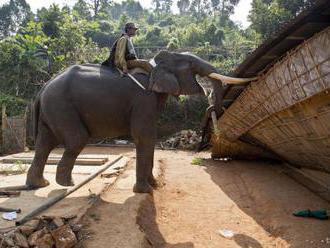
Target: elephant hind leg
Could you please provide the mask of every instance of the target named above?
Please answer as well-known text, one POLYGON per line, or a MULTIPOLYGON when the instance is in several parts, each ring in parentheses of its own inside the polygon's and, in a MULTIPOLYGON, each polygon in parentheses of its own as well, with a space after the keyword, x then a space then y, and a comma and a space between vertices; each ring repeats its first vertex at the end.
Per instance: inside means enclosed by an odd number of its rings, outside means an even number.
POLYGON ((57 167, 56 176, 56 182, 61 185, 64 186, 73 186, 74 182, 72 178, 72 172, 76 159, 83 148, 85 144, 81 147, 76 147, 66 148, 60 161, 57 167))
POLYGON ((65 136, 64 146, 65 148, 63 155, 57 167, 56 176, 56 182, 63 186, 73 186, 74 184, 72 177, 72 172, 76 159, 80 153, 87 143, 89 136, 87 131, 82 124, 77 122, 74 128, 72 125, 70 128, 65 130, 68 132, 65 136), (70 131, 68 130, 73 129, 70 131))
POLYGON ((35 148, 35 154, 31 166, 28 171, 27 175, 26 184, 31 188, 38 188, 47 186, 49 183, 43 176, 44 168, 50 153, 58 144, 58 142, 55 136, 51 130, 40 120, 38 127, 38 131, 35 148))

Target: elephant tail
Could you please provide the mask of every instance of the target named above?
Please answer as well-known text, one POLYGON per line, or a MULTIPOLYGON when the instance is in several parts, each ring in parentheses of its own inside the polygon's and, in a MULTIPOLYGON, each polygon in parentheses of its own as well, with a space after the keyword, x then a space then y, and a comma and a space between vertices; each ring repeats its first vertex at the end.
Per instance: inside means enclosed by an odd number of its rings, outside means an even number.
POLYGON ((36 98, 34 103, 33 116, 33 122, 34 138, 35 143, 37 139, 38 130, 38 126, 40 111, 40 94, 38 94, 36 98))

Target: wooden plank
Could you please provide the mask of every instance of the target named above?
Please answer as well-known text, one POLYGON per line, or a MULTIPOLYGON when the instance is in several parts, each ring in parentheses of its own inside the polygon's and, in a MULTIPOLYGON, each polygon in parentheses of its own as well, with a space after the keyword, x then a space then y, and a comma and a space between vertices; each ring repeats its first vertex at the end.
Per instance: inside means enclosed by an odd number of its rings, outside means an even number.
MULTIPOLYGON (((77 159, 108 159, 109 155, 105 155, 91 154, 82 154, 78 156, 77 159)), ((34 154, 24 154, 20 153, 22 154, 16 154, 9 156, 6 157, 8 158, 10 157, 15 158, 33 158, 34 156, 34 154)), ((50 154, 48 158, 61 158, 62 156, 62 154, 50 154)))
MULTIPOLYGON (((78 158, 75 163, 75 164, 84 165, 93 165, 98 166, 102 165, 109 160, 106 158, 98 159, 78 158)), ((33 158, 4 158, 1 162, 5 164, 13 164, 18 162, 19 161, 24 164, 28 163, 32 163, 33 158)), ((60 158, 49 158, 46 163, 46 164, 55 165, 60 161, 60 158)))

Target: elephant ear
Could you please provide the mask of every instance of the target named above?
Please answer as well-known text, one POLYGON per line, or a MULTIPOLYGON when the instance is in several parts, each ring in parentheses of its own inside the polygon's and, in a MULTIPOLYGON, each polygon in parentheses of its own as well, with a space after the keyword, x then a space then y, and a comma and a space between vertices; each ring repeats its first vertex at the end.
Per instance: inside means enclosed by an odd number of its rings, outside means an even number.
POLYGON ((160 93, 165 93, 178 96, 180 93, 180 88, 179 83, 176 77, 167 67, 160 64, 155 67, 151 73, 150 79, 149 90, 151 90, 160 93))

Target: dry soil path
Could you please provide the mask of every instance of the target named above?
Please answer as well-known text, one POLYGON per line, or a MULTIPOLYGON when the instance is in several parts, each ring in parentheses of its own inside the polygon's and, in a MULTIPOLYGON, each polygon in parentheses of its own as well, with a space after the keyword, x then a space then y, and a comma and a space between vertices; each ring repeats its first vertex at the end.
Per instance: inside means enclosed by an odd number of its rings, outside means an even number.
POLYGON ((330 204, 317 196, 285 175, 280 165, 268 162, 252 161, 237 161, 223 162, 206 159, 201 166, 191 164, 192 158, 199 156, 207 158, 209 154, 195 154, 187 152, 157 151, 155 158, 158 174, 163 185, 154 191, 153 196, 145 194, 132 194, 132 188, 135 178, 134 166, 135 162, 134 153, 130 152, 125 154, 131 156, 131 164, 112 187, 102 195, 100 200, 86 215, 83 221, 90 238, 84 242, 84 247, 179 247, 183 248, 198 247, 244 247, 248 248, 273 247, 326 248, 330 247, 330 221, 324 221, 293 217, 292 213, 299 210, 324 208, 330 210, 330 204), (217 231, 226 229, 231 230, 235 235, 231 238, 224 238, 217 231))

